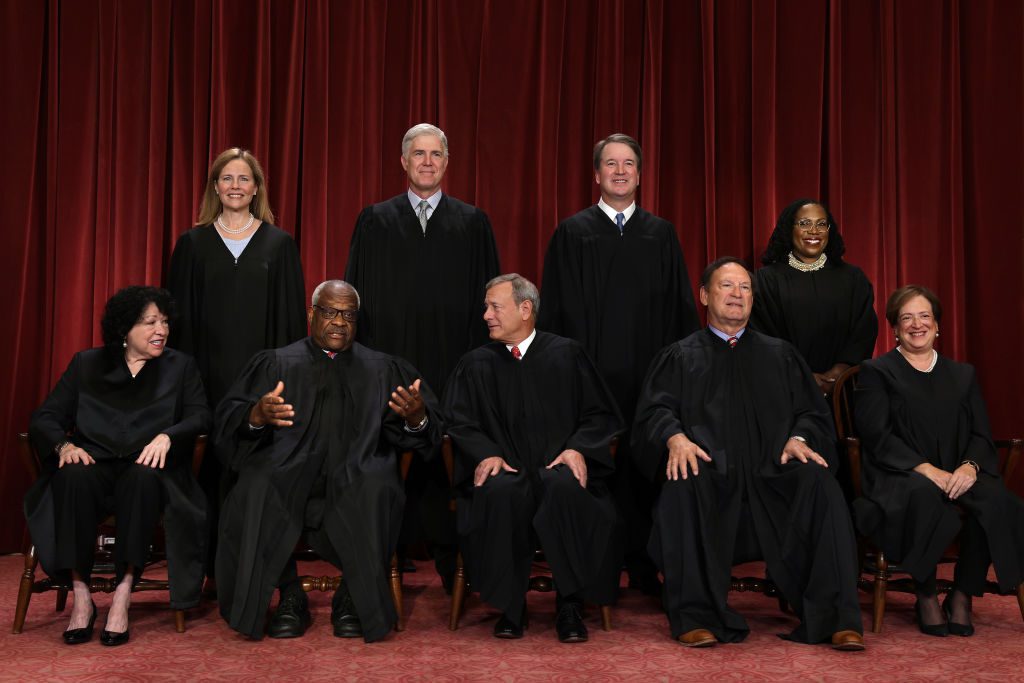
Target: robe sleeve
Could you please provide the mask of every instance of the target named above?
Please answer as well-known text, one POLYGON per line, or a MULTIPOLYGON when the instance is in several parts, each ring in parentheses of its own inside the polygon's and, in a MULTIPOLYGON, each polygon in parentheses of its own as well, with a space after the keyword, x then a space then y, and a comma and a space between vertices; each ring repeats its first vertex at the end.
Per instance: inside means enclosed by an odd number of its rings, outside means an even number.
POLYGON ((271 280, 271 290, 272 304, 269 308, 274 319, 268 322, 268 334, 269 348, 282 347, 305 337, 307 332, 307 322, 305 312, 305 285, 300 257, 296 243, 290 236, 285 236, 275 256, 274 269, 271 280))
POLYGON ((167 289, 172 293, 178 308, 178 316, 171 331, 170 346, 194 356, 199 344, 195 337, 197 320, 199 313, 197 303, 202 294, 195 289, 196 280, 193 273, 195 258, 190 233, 186 232, 179 237, 172 253, 166 284, 167 289))
MULTIPOLYGON (((426 460, 432 458, 438 449, 444 429, 444 425, 436 396, 425 381, 421 381, 420 390, 428 420, 427 426, 422 431, 414 432, 405 429, 406 421, 388 406, 383 407, 386 412, 382 429, 383 438, 399 452, 412 450, 418 453, 426 460)), ((395 358, 392 374, 392 385, 408 387, 420 376, 407 361, 395 358)))
POLYGON ((182 415, 177 422, 163 432, 169 437, 174 445, 193 440, 198 436, 209 431, 212 423, 211 415, 196 362, 192 357, 185 357, 185 365, 181 379, 182 384, 180 410, 182 415))
POLYGON ((844 363, 848 365, 855 365, 872 356, 878 332, 878 321, 874 306, 874 297, 871 283, 859 268, 848 266, 853 272, 851 287, 851 296, 854 300, 851 304, 852 318, 849 324, 849 333, 846 339, 846 343, 839 352, 833 363, 844 363))
POLYGON ((576 270, 570 262, 572 253, 568 231, 564 225, 559 225, 552 237, 545 256, 542 278, 541 303, 538 318, 537 327, 545 331, 563 336, 578 338, 564 318, 571 313, 566 306, 566 302, 581 302, 585 300, 580 289, 574 282, 572 275, 576 270))
MULTIPOLYGON (((368 206, 363 209, 358 216, 351 240, 345 275, 345 280, 358 291, 364 291, 368 276, 367 271, 372 267, 369 251, 370 232, 373 227, 373 206, 368 206)), ((359 342, 375 350, 378 346, 375 338, 374 321, 366 315, 367 311, 361 311, 358 333, 359 342)))
POLYGON ((566 442, 566 448, 578 451, 584 455, 590 475, 597 477, 610 475, 615 469, 610 450, 610 441, 623 431, 622 419, 613 396, 582 347, 577 345, 576 351, 577 403, 579 407, 578 421, 575 430, 566 442))
POLYGON ((756 272, 755 278, 754 302, 749 324, 751 328, 768 336, 779 338, 786 338, 786 334, 776 322, 774 313, 781 310, 775 280, 770 274, 769 268, 763 267, 756 272))
POLYGON ((249 415, 252 408, 262 395, 273 389, 281 378, 273 360, 273 352, 265 351, 257 354, 249 362, 216 408, 214 424, 214 435, 215 451, 227 467, 237 471, 259 446, 271 438, 275 428, 269 425, 255 431, 249 428, 249 415))
POLYGON ((446 417, 447 432, 456 446, 460 455, 470 461, 474 467, 488 457, 508 457, 495 441, 490 438, 478 419, 478 412, 481 406, 489 405, 486 398, 477 394, 480 384, 475 367, 476 361, 468 360, 464 358, 454 370, 446 385, 444 393, 443 411, 446 417))
POLYGON ((665 302, 669 304, 669 310, 662 312, 666 319, 674 322, 665 327, 669 337, 659 341, 666 345, 683 338, 700 329, 701 325, 697 311, 686 265, 678 236, 673 225, 668 223, 669 228, 666 249, 671 261, 670 268, 672 287, 676 296, 667 297, 665 302))
POLYGON ((55 466, 56 456, 53 451, 56 445, 67 438, 76 421, 78 402, 81 353, 76 353, 53 389, 42 404, 32 415, 29 432, 31 442, 42 461, 46 464, 55 466))
MULTIPOLYGON (((804 437, 810 447, 825 459, 834 473, 838 463, 835 448, 835 432, 832 414, 817 385, 810 368, 794 347, 789 347, 787 358, 793 414, 793 424, 787 438, 798 435, 804 437)), ((777 456, 781 458, 781 449, 777 456)))
POLYGON ((633 458, 642 474, 653 481, 658 475, 667 455, 667 440, 677 434, 687 434, 681 418, 682 398, 680 392, 684 386, 683 361, 678 344, 673 344, 662 350, 653 360, 648 371, 638 403, 632 432, 631 449, 633 458))
POLYGON ((854 415, 857 432, 862 440, 867 453, 880 467, 893 471, 908 471, 927 461, 922 455, 915 452, 898 434, 893 415, 889 385, 881 372, 869 364, 861 366, 855 397, 855 406, 854 415))
POLYGON ((998 476, 998 458, 993 441, 986 407, 972 366, 967 402, 971 427, 970 437, 961 460, 972 460, 977 463, 982 470, 994 476, 998 476))

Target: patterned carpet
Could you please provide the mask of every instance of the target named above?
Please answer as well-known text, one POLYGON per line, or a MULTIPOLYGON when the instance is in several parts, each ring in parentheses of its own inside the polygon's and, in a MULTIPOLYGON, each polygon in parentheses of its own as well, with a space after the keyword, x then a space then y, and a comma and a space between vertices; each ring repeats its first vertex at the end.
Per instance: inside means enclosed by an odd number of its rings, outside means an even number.
MULTIPOLYGON (((602 681, 625 680, 758 680, 883 681, 930 680, 998 681, 1024 680, 1024 628, 1015 598, 990 596, 975 602, 976 635, 972 638, 930 638, 919 634, 912 621, 912 597, 892 594, 882 635, 866 634, 867 652, 839 653, 826 647, 792 644, 774 635, 792 629, 794 619, 778 611, 776 602, 756 594, 732 594, 732 603, 748 620, 753 631, 745 643, 695 651, 685 649, 670 640, 666 620, 653 600, 627 590, 613 612, 614 631, 601 632, 599 611, 589 610, 590 643, 564 646, 555 639, 553 594, 530 594, 530 625, 524 640, 499 642, 490 635, 497 613, 470 597, 458 632, 447 630, 448 600, 428 564, 405 577, 405 609, 409 628, 375 644, 333 638, 329 624, 330 594, 311 595, 314 623, 303 639, 250 642, 226 628, 211 603, 189 613, 187 633, 177 635, 163 593, 138 594, 133 604, 131 643, 119 648, 104 648, 97 641, 69 648, 59 640, 67 618, 54 612, 54 593, 33 596, 23 634, 10 635, 22 558, 0 556, 0 600, 4 634, 0 639, 0 680, 150 681, 165 680, 263 680, 286 681, 351 680, 510 681, 527 680, 602 681)), ((97 637, 111 598, 98 595, 97 637)), ((758 575, 760 566, 737 567, 737 575, 758 575)), ((316 574, 331 573, 326 565, 303 569, 316 574)), ((867 622, 869 600, 861 596, 867 622)))

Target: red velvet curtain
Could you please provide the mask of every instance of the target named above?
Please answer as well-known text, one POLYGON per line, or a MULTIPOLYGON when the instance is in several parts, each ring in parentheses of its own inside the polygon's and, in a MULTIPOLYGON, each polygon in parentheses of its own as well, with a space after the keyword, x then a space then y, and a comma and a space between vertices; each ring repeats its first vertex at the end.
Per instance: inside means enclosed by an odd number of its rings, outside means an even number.
MULTIPOLYGON (((879 307, 893 287, 913 281, 934 287, 945 303, 941 351, 977 365, 997 434, 1022 433, 1020 400, 1024 225, 1024 6, 1016 0, 644 0, 347 0, 156 0, 152 2, 0 0, 0 134, 2 139, 0 228, 7 331, 0 338, 1 491, 12 520, 28 481, 14 453, 14 438, 76 350, 99 343, 98 318, 107 296, 126 283, 161 283, 174 240, 193 223, 209 160, 228 145, 249 147, 265 165, 276 222, 299 240, 309 290, 323 278, 343 275, 353 222, 361 207, 403 191, 406 182, 399 163, 401 134, 414 122, 435 122, 447 131, 452 149, 446 191, 485 209, 494 223, 504 269, 539 278, 546 243, 558 220, 596 200, 589 157, 594 140, 617 130, 638 136, 645 150, 640 203, 676 223, 692 275, 718 254, 758 258, 782 206, 797 196, 822 196, 841 224, 851 262, 861 266, 875 285, 879 307)), ((0 529, 0 550, 17 550, 23 535, 17 522, 0 529)), ((890 348, 890 332, 884 328, 878 349, 890 348)))

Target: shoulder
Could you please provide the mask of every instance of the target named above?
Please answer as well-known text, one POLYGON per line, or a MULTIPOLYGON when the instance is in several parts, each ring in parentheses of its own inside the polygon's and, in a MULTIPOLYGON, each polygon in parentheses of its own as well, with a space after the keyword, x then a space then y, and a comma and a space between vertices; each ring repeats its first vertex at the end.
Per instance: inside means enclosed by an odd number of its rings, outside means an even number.
POLYGON ((593 225, 603 220, 607 220, 607 217, 596 204, 588 207, 562 220, 558 226, 558 231, 562 231, 571 233, 578 232, 588 232, 593 225))
POLYGON ((802 364, 804 363, 802 355, 797 350, 790 342, 783 339, 767 335, 751 328, 747 327, 744 333, 744 343, 757 346, 760 353, 790 360, 795 360, 802 364))
POLYGON ((360 213, 356 223, 362 224, 371 223, 375 221, 384 221, 395 220, 400 214, 404 206, 409 206, 408 197, 406 193, 402 193, 384 201, 365 206, 360 213))
POLYGON ((535 351, 553 355, 558 354, 568 356, 573 356, 585 353, 584 348, 578 341, 552 333, 542 331, 538 329, 537 334, 530 348, 530 353, 535 351))
POLYGON ((644 209, 638 206, 634 214, 631 218, 631 222, 636 221, 652 233, 660 235, 667 235, 676 236, 675 227, 671 222, 644 209))
POLYGON ((280 243, 294 242, 293 238, 288 232, 270 223, 264 223, 259 227, 260 232, 264 232, 266 239, 271 242, 280 243))
POLYGON ((193 247, 203 241, 210 239, 211 236, 216 235, 216 230, 212 225, 208 224, 207 225, 197 226, 191 228, 180 235, 177 240, 175 249, 193 247))
POLYGON ((485 215, 481 209, 475 206, 460 200, 444 192, 441 202, 446 202, 449 211, 469 217, 485 215))
POLYGON ((874 375, 891 378, 898 369, 906 364, 906 362, 895 348, 875 358, 863 361, 860 365, 861 378, 874 375))
POLYGON ((959 382, 969 383, 975 381, 976 372, 974 366, 968 363, 959 362, 951 359, 939 353, 938 363, 959 382))

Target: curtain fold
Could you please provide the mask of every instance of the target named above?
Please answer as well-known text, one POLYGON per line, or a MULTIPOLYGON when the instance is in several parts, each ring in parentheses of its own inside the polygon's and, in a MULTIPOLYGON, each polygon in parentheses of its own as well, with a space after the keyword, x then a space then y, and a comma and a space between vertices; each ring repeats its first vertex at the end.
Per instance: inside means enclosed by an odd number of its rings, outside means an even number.
MULTIPOLYGON (((28 482, 15 455, 15 437, 76 351, 99 343, 99 315, 108 296, 125 284, 162 283, 174 241, 194 223, 209 161, 227 146, 248 147, 263 162, 277 224, 297 237, 309 291, 324 278, 342 276, 355 219, 361 207, 404 191, 406 180, 399 162, 401 136, 411 124, 430 120, 446 130, 452 150, 445 190, 489 212, 505 269, 539 281, 545 249, 557 222, 597 200, 590 155, 594 141, 614 131, 633 134, 645 148, 639 202, 675 224, 694 280, 709 260, 728 252, 757 263, 780 208, 797 196, 820 196, 841 224, 849 259, 874 282, 879 311, 892 288, 913 281, 935 288, 945 305, 940 351, 976 365, 997 434, 1016 434, 1024 428, 1017 394, 1024 375, 1019 342, 1024 324, 1024 46, 1024 4, 999 0, 746 0, 389 0, 156 0, 150 3, 0 2, 0 87, 9 99, 0 112, 3 139, 0 273, 9 293, 0 380, 0 488, 13 516, 28 482)), ((0 529, 0 551, 18 550, 24 532, 16 523, 0 529)), ((884 324, 877 349, 891 349, 891 333, 884 324)))

